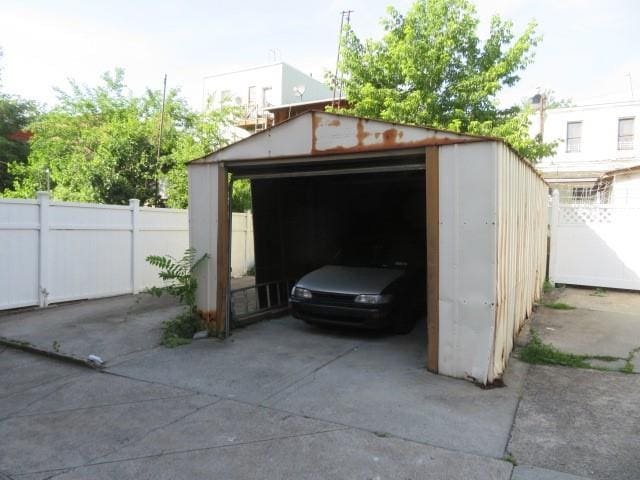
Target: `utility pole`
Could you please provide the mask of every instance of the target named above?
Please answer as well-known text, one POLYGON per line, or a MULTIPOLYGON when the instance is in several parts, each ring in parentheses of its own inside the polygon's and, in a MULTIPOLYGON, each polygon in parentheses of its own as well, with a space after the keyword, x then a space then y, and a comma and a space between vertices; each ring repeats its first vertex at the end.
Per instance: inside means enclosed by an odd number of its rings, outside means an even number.
POLYGON ((538 139, 539 143, 543 143, 544 135, 544 116, 545 104, 547 97, 546 93, 543 91, 542 93, 538 93, 534 95, 531 99, 531 103, 538 106, 539 112, 539 132, 538 139))
POLYGON ((160 123, 158 135, 157 150, 157 155, 155 173, 155 201, 157 206, 160 200, 159 183, 160 160, 161 148, 161 143, 163 131, 164 120, 165 106, 166 95, 167 77, 166 73, 164 77, 162 102, 160 123))
POLYGON ((540 144, 544 143, 544 114, 546 95, 544 92, 541 94, 540 105, 540 144))
POLYGON ((355 11, 351 10, 341 11, 341 16, 339 36, 338 47, 335 72, 334 79, 334 87, 333 92, 332 107, 335 108, 336 104, 336 93, 338 93, 337 97, 338 107, 342 94, 342 77, 338 78, 339 72, 339 66, 341 51, 345 19, 348 26, 350 23, 350 15, 355 11))

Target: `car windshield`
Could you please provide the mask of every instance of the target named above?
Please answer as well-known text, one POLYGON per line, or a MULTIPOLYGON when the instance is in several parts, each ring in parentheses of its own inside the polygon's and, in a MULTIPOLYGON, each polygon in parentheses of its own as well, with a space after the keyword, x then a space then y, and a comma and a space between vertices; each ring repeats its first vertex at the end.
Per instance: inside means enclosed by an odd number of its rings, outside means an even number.
POLYGON ((401 253, 402 251, 389 245, 374 242, 368 243, 357 243, 344 246, 337 254, 334 259, 334 264, 339 265, 361 267, 396 268, 405 268, 408 264, 407 260, 401 253))

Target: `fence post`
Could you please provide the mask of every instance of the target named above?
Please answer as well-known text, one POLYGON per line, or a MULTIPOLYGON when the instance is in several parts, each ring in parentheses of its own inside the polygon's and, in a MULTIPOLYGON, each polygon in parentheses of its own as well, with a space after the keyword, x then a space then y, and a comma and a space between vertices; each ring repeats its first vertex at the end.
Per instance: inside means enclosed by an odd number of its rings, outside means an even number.
POLYGON ((559 210, 560 206, 559 201, 559 193, 558 189, 554 189, 552 193, 552 199, 550 223, 549 271, 548 277, 551 283, 555 284, 555 276, 557 265, 556 266, 557 260, 557 236, 559 217, 559 210))
POLYGON ((131 230, 132 234, 131 239, 131 286, 133 295, 139 292, 137 265, 139 252, 139 207, 139 199, 130 199, 129 204, 131 211, 131 230))
POLYGON ((37 192, 37 199, 39 206, 39 285, 38 289, 39 305, 42 309, 48 306, 48 300, 49 292, 47 288, 48 278, 48 253, 49 247, 48 243, 49 233, 49 206, 50 200, 48 191, 37 192))

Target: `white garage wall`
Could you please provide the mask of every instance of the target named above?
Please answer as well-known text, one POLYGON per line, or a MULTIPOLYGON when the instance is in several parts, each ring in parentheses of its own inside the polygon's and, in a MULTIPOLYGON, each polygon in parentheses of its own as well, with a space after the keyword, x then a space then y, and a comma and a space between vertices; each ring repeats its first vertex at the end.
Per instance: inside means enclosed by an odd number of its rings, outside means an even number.
POLYGON ((441 374, 469 379, 483 383, 487 381, 490 357, 493 349, 495 314, 496 216, 496 170, 494 146, 493 142, 441 146, 439 150, 439 177, 440 232, 439 239, 440 260, 439 269, 439 340, 438 369, 441 374))
POLYGON ((501 377, 505 369, 517 335, 540 295, 545 275, 548 202, 547 185, 528 164, 501 142, 484 142, 440 147, 439 162, 440 239, 439 362, 439 373, 466 378, 485 384, 501 377))
POLYGON ((189 204, 190 246, 196 249, 196 251, 208 254, 210 258, 197 270, 196 275, 198 283, 197 298, 198 309, 205 319, 212 322, 216 320, 218 279, 217 271, 218 253, 218 201, 219 169, 221 169, 218 164, 201 164, 193 162, 188 167, 189 191, 189 204))

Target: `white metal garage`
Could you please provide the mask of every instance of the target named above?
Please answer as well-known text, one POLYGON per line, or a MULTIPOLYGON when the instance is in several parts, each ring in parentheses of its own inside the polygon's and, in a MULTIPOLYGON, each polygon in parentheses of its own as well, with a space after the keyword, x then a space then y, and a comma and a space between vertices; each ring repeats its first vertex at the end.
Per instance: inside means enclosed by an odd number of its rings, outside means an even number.
MULTIPOLYGON (((321 112, 308 112, 295 118, 190 163, 189 169, 191 245, 199 252, 209 254, 212 258, 199 273, 198 307, 218 335, 225 336, 229 331, 229 177, 244 177, 259 180, 348 175, 362 183, 373 174, 391 175, 400 172, 420 172, 424 179, 425 200, 418 212, 424 212, 427 288, 427 367, 432 371, 485 384, 501 378, 516 336, 542 289, 545 271, 547 227, 547 186, 529 163, 519 158, 502 140, 321 112)), ((281 271, 297 268, 284 254, 264 261, 281 262, 281 271)), ((254 221, 257 235, 261 219, 274 210, 254 208, 254 221)), ((260 238, 256 236, 256 269, 260 268, 260 238)), ((327 209, 320 199, 306 208, 327 209)), ((296 217, 290 216, 279 225, 295 225, 296 217)), ((309 235, 304 241, 310 246, 315 240, 309 235)), ((280 228, 280 239, 287 233, 280 228)))

